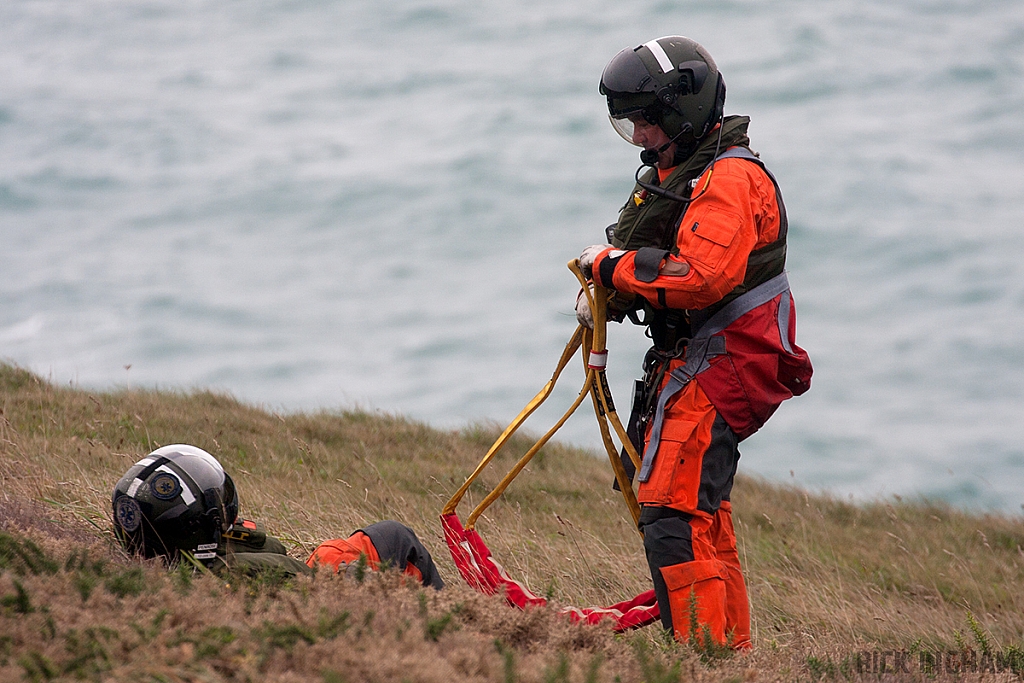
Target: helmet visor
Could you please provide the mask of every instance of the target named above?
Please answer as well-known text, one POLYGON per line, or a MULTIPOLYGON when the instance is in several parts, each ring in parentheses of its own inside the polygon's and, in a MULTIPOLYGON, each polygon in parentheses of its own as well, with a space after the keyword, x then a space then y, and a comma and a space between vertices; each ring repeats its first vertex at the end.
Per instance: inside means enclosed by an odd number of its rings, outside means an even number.
POLYGON ((627 117, 617 118, 613 116, 608 117, 615 131, 624 139, 631 144, 638 147, 643 147, 634 141, 634 136, 635 126, 634 121, 627 117))
POLYGON ((641 118, 653 125, 659 125, 662 114, 662 108, 660 104, 650 93, 630 94, 617 93, 608 95, 608 103, 609 117, 613 127, 619 135, 632 145, 639 146, 633 140, 635 126, 634 121, 641 118))

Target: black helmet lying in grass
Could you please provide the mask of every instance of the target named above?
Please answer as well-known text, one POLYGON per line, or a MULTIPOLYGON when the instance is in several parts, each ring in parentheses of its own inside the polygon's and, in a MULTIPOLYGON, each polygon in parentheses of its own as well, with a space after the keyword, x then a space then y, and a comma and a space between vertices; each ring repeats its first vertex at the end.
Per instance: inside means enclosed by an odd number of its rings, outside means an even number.
POLYGON ((112 507, 115 535, 130 552, 149 557, 161 556, 170 562, 174 562, 182 551, 189 553, 198 560, 208 562, 214 559, 223 534, 229 530, 238 513, 238 497, 234 483, 217 460, 207 452, 194 446, 176 444, 157 449, 131 467, 119 481, 113 492, 112 507))

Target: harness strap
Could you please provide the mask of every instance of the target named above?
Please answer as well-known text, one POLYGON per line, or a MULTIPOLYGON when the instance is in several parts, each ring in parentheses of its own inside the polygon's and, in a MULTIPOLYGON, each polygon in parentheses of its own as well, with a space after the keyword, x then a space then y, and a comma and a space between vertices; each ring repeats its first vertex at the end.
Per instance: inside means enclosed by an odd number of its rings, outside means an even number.
POLYGON ((784 259, 787 252, 787 246, 785 242, 780 243, 776 242, 759 249, 751 252, 747 262, 748 266, 757 266, 766 264, 778 259, 784 259))
MULTIPOLYGON (((725 338, 719 334, 745 314, 789 291, 788 277, 784 272, 735 299, 716 313, 696 331, 687 348, 686 362, 669 373, 669 379, 659 395, 649 441, 645 450, 638 481, 645 482, 649 480, 660 441, 667 402, 687 385, 696 376, 710 367, 709 359, 727 353, 725 338)), ((788 346, 788 324, 789 312, 788 297, 783 297, 786 302, 785 311, 780 305, 779 324, 784 342, 788 346), (784 329, 782 317, 786 317, 784 329)))
MULTIPOLYGON (((772 182, 775 188, 780 217, 779 233, 777 241, 784 241, 788 234, 788 216, 777 180, 761 159, 755 155, 747 147, 731 147, 717 157, 715 161, 728 158, 740 158, 753 162, 760 166, 772 182)), ((754 254, 771 249, 774 245, 769 245, 751 253, 754 254)))

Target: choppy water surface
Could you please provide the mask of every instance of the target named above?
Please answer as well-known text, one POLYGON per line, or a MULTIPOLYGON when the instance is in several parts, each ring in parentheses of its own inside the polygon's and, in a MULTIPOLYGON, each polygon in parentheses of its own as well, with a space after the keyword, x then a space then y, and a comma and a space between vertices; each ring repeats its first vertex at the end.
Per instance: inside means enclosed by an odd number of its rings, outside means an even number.
MULTIPOLYGON (((812 392, 783 406, 765 429, 744 444, 744 469, 845 495, 926 494, 967 506, 1019 512, 1024 499, 1024 341, 1024 192, 1024 11, 1016 1, 866 1, 564 3, 295 1, 137 2, 11 0, 0 5, 0 355, 59 381, 87 386, 213 387, 282 411, 360 406, 407 414, 444 427, 510 419, 546 380, 574 324, 575 283, 563 264, 601 236, 630 190, 637 153, 610 130, 596 86, 602 67, 618 49, 674 32, 694 37, 714 53, 729 85, 727 112, 751 115, 753 144, 781 180, 792 222, 789 270, 798 302, 800 343, 811 352, 816 370, 812 392)), ((639 329, 614 329, 609 373, 622 410, 646 343, 639 329)), ((544 429, 576 393, 579 375, 569 376, 533 425, 544 429)), ((591 416, 581 411, 562 434, 574 443, 598 445, 591 416)))

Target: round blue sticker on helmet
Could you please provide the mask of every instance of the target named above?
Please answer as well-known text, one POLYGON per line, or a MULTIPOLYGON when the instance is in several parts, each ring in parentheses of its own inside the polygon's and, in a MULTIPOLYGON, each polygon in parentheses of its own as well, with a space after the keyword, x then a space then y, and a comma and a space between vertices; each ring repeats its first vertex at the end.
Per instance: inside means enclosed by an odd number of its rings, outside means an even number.
POLYGON ((117 501, 115 513, 117 523, 123 530, 130 533, 135 531, 140 526, 141 520, 141 511, 137 502, 132 498, 128 496, 121 496, 117 501))
POLYGON ((153 495, 162 500, 170 500, 178 496, 181 491, 181 485, 178 478, 168 473, 161 472, 152 478, 149 485, 153 495))

